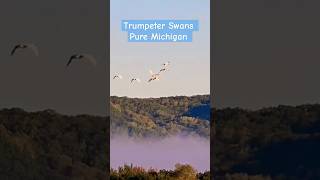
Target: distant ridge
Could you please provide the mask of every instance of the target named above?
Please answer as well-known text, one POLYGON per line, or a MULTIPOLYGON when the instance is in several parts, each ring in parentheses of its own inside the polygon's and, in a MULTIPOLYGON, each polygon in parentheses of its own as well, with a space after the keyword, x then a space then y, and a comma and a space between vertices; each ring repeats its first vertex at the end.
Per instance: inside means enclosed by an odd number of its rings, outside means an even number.
POLYGON ((210 125, 209 121, 210 113, 210 109, 206 109, 210 106, 210 95, 197 95, 195 96, 178 96, 154 98, 132 98, 111 96, 110 100, 111 108, 111 135, 119 133, 124 133, 130 136, 145 137, 163 137, 180 134, 193 135, 209 138, 210 132, 210 125))

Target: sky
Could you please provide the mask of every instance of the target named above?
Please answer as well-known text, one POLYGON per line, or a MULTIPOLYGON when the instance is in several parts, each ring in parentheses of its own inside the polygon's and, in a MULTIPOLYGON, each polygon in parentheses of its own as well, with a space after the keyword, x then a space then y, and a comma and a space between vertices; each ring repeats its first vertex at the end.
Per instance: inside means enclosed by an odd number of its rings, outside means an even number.
POLYGON ((111 80, 110 87, 110 94, 118 96, 138 97, 142 98, 171 96, 184 95, 189 96, 203 94, 209 94, 210 90, 210 16, 209 0, 134 0, 111 0, 111 25, 110 29, 111 35, 111 48, 110 79, 115 74, 119 73, 123 76, 123 80, 111 80), (121 32, 121 20, 127 19, 139 20, 148 19, 155 19, 198 20, 200 28, 198 32, 193 32, 193 43, 131 43, 127 42, 127 32, 121 32), (168 61, 172 62, 171 63, 169 70, 165 72, 159 81, 155 81, 151 83, 146 82, 150 76, 149 70, 156 72, 160 70, 161 64, 168 61), (130 77, 137 77, 141 79, 142 83, 130 84, 130 77))
POLYGON ((319 37, 320 26, 317 22, 320 15, 319 9, 320 1, 290 1, 252 0, 247 2, 239 1, 220 1, 215 8, 214 17, 214 41, 215 47, 212 55, 213 61, 213 78, 211 82, 214 107, 220 108, 233 107, 239 107, 249 109, 259 109, 265 107, 284 105, 299 105, 309 103, 320 103, 320 97, 319 95, 320 89, 319 79, 320 75, 319 66, 320 68, 320 35, 319 37))
POLYGON ((106 115, 108 90, 107 85, 108 81, 107 74, 107 57, 106 53, 108 45, 107 34, 107 18, 106 13, 107 1, 94 0, 90 1, 84 0, 74 0, 66 1, 62 0, 48 1, 37 0, 23 1, 17 1, 5 0, 2 6, 0 6, 0 20, 1 24, 0 43, 0 80, 1 84, 0 95, 1 102, 0 108, 8 108, 17 107, 29 111, 37 111, 47 109, 52 109, 60 113, 67 114, 81 114, 106 115), (93 55, 97 62, 96 68, 87 69, 76 66, 66 69, 65 66, 70 56, 75 53, 87 53, 93 55), (28 51, 21 52, 12 57, 10 53, 13 47, 19 43, 33 43, 38 47, 39 51, 38 58, 28 51))
MULTIPOLYGON (((111 81, 111 89, 106 88, 109 83, 108 60, 106 53, 108 48, 107 33, 107 1, 93 0, 72 0, 66 1, 62 0, 48 1, 38 0, 20 1, 4 0, 3 6, 0 6, 1 33, 0 51, 1 85, 0 96, 1 100, 0 108, 9 107, 21 107, 28 110, 39 110, 49 108, 65 113, 93 113, 105 114, 106 104, 105 99, 111 90, 112 94, 132 96, 161 96, 181 94, 203 94, 209 92, 209 60, 205 60, 209 55, 209 38, 207 34, 209 30, 209 9, 208 0, 160 0, 130 0, 112 0, 111 30, 112 36, 111 76, 116 70, 124 75, 128 72, 139 75, 144 81, 148 76, 148 69, 157 69, 163 62, 172 57, 172 68, 164 75, 162 80, 151 85, 130 86, 126 82, 111 81), (136 18, 145 18, 144 11, 150 13, 149 18, 174 18, 189 19, 200 18, 200 32, 194 32, 195 40, 192 45, 186 43, 172 44, 140 43, 134 46, 128 46, 125 32, 121 32, 119 20, 129 17, 136 18), (44 72, 51 78, 45 83, 40 78, 36 81, 27 80, 27 76, 22 76, 13 84, 11 78, 13 73, 23 72, 33 77, 44 77, 44 74, 36 74, 35 66, 29 66, 29 70, 21 62, 28 62, 33 59, 32 55, 28 54, 12 58, 8 55, 13 45, 19 42, 32 42, 38 45, 40 50, 40 57, 35 59, 42 62, 48 67, 44 72), (64 75, 64 66, 69 55, 76 52, 86 52, 94 55, 98 62, 96 74, 91 77, 91 85, 84 83, 81 79, 89 74, 81 73, 75 75, 72 84, 64 75), (11 61, 17 63, 15 67, 10 68, 5 64, 11 61), (130 67, 141 67, 141 71, 130 72, 130 67), (29 85, 29 95, 23 91, 29 85), (147 5, 155 8, 146 9, 147 5), (168 13, 162 13, 164 8, 168 13), (161 55, 154 55, 155 51, 161 55)), ((253 0, 245 3, 240 2, 221 1, 217 8, 215 25, 215 53, 211 55, 215 63, 211 63, 213 74, 211 83, 214 106, 219 108, 230 107, 258 108, 282 104, 295 105, 320 102, 320 86, 318 82, 320 61, 319 33, 320 29, 317 23, 320 13, 317 8, 320 2, 316 1, 306 1, 302 9, 296 6, 294 1, 282 1, 277 8, 264 8, 264 0, 253 0)))

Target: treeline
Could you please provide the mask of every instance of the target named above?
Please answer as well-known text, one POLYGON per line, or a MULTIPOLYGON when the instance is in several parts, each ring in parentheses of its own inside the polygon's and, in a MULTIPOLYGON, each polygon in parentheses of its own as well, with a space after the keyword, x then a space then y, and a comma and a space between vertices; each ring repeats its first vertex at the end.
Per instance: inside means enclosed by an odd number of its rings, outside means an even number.
POLYGON ((314 105, 288 106, 281 106, 253 111, 236 108, 230 108, 214 110, 213 114, 216 135, 212 139, 214 143, 213 147, 214 165, 214 173, 217 180, 224 179, 259 179, 263 180, 275 179, 283 180, 288 179, 292 180, 305 179, 320 179, 320 105, 316 104, 314 105))
POLYGON ((141 137, 163 137, 180 134, 193 135, 209 138, 210 134, 210 99, 209 94, 189 97, 183 96, 156 98, 145 98, 145 99, 121 97, 111 97, 111 136, 115 135, 119 133, 124 133, 130 136, 141 137))
POLYGON ((28 180, 42 179, 59 180, 70 179, 79 180, 106 179, 107 173, 109 148, 107 144, 107 127, 109 123, 105 117, 99 117, 83 115, 75 116, 69 116, 61 115, 51 110, 36 112, 26 112, 21 109, 4 109, 0 111, 0 179, 21 180, 21 179, 28 180))
POLYGON ((126 180, 130 179, 147 180, 210 180, 210 173, 209 171, 202 173, 197 173, 197 172, 191 165, 185 164, 176 164, 174 170, 161 170, 149 169, 147 170, 141 167, 125 165, 123 167, 119 167, 117 170, 113 169, 111 169, 111 171, 110 180, 126 180))

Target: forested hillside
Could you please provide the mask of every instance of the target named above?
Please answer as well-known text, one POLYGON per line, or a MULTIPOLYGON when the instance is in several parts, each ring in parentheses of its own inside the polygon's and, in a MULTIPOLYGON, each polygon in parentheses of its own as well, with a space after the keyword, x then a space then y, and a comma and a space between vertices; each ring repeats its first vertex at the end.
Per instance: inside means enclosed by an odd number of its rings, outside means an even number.
POLYGON ((67 116, 61 115, 51 110, 36 112, 26 112, 20 109, 5 109, 0 111, 0 179, 3 180, 36 180, 40 179, 61 180, 67 179, 82 180, 90 180, 94 179, 99 180, 105 179, 107 170, 109 148, 107 144, 107 128, 109 123, 105 117, 99 117, 83 115, 79 116, 67 116))
POLYGON ((137 137, 164 137, 174 135, 194 135, 209 138, 210 134, 210 100, 209 95, 201 95, 192 97, 180 96, 174 97, 152 98, 141 99, 137 98, 117 97, 111 97, 111 135, 121 134, 137 137))
POLYGON ((275 179, 284 180, 288 179, 297 180, 303 179, 310 180, 320 179, 320 105, 316 105, 286 106, 281 106, 270 108, 264 108, 260 110, 252 111, 235 108, 234 109, 228 108, 213 111, 214 122, 216 122, 216 136, 213 137, 214 143, 214 174, 217 180, 224 179, 248 179, 252 180, 275 179))
MULTIPOLYGON (((320 105, 285 106, 280 106, 253 111, 236 108, 230 108, 214 110, 212 120, 216 134, 213 138, 214 174, 217 180, 224 179, 294 179, 320 179, 320 105)), ((63 179, 105 179, 109 149, 107 142, 107 129, 109 121, 104 117, 100 117, 84 115, 74 116, 65 116, 50 110, 35 112, 26 112, 20 109, 2 109, 0 113, 0 179, 63 179)), ((113 135, 120 132, 125 132, 138 137, 155 137, 159 134, 163 137, 178 134, 188 133, 197 136, 209 137, 209 120, 200 112, 206 112, 209 105, 209 96, 197 96, 193 97, 178 97, 147 99, 134 99, 122 97, 111 97, 111 103, 112 117, 114 121, 111 123, 113 135)), ((176 176, 174 171, 162 171, 155 174, 161 176, 165 173, 169 173, 169 176, 176 176)), ((123 176, 124 171, 113 172, 115 176, 123 176)), ((141 170, 141 173, 149 173, 148 170, 141 170)))

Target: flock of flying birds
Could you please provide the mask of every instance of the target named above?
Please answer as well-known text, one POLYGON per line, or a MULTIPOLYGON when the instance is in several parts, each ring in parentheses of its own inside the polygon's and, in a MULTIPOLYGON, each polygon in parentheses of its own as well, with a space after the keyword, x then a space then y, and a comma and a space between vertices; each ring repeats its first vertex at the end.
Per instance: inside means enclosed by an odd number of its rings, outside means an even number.
MULTIPOLYGON (((160 68, 159 72, 155 73, 151 70, 149 70, 149 72, 151 75, 151 76, 147 82, 151 82, 156 80, 160 80, 160 75, 164 72, 168 70, 170 63, 170 61, 166 61, 168 62, 163 63, 161 69, 160 68)), ((141 81, 140 79, 136 77, 132 77, 130 80, 131 83, 135 83, 136 82, 140 83, 141 81)), ((114 80, 121 79, 123 79, 123 76, 119 74, 115 74, 113 77, 114 80)))
MULTIPOLYGON (((96 66, 97 61, 96 60, 92 55, 88 54, 73 54, 75 55, 71 55, 66 64, 67 68, 69 66, 76 60, 88 62, 94 66, 96 66)), ((39 56, 39 50, 37 46, 31 43, 22 43, 14 46, 12 50, 10 55, 13 56, 19 51, 24 50, 30 50, 36 55, 34 56, 39 56)), ((151 82, 156 80, 160 80, 160 74, 168 70, 170 63, 170 61, 166 61, 168 62, 163 63, 161 69, 160 68, 159 72, 155 73, 151 70, 149 70, 151 76, 147 82, 151 82)), ((136 77, 132 77, 130 80, 131 83, 137 82, 140 83, 141 81, 140 79, 136 77)), ((114 81, 116 79, 121 79, 124 77, 123 76, 119 74, 115 74, 113 77, 114 81)))
MULTIPOLYGON (((15 45, 11 51, 11 54, 9 55, 14 56, 18 51, 25 50, 31 50, 34 54, 35 56, 39 56, 39 50, 37 46, 31 43, 23 43, 15 45)), ((96 66, 96 60, 92 55, 88 54, 73 54, 75 55, 71 55, 66 64, 67 67, 71 65, 70 64, 76 60, 79 60, 88 62, 94 66, 96 66)))

